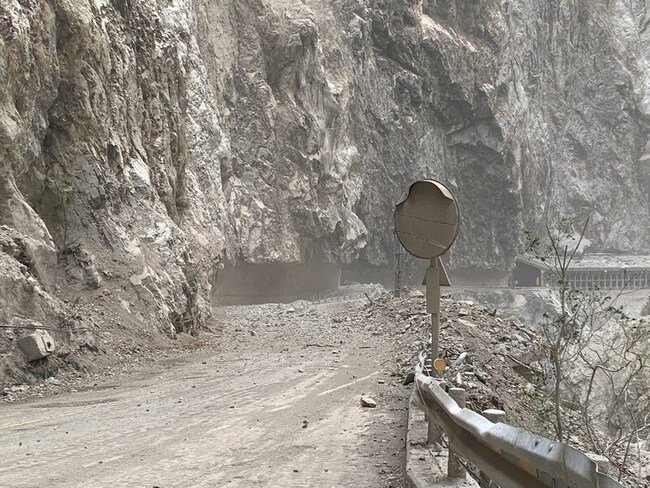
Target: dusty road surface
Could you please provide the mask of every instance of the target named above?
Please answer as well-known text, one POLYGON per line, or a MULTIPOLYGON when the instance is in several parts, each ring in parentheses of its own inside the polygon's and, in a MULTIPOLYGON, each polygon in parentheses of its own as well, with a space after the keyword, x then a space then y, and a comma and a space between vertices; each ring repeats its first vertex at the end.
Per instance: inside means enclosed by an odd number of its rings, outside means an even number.
POLYGON ((3 488, 64 487, 312 487, 400 487, 401 483, 408 389, 400 385, 402 378, 392 375, 394 344, 368 324, 346 317, 346 306, 363 307, 362 301, 343 306, 288 306, 228 307, 217 311, 220 330, 208 343, 192 352, 180 353, 141 372, 77 387, 77 391, 0 405, 0 484, 3 488), (362 408, 359 401, 363 393, 377 400, 377 408, 362 408))

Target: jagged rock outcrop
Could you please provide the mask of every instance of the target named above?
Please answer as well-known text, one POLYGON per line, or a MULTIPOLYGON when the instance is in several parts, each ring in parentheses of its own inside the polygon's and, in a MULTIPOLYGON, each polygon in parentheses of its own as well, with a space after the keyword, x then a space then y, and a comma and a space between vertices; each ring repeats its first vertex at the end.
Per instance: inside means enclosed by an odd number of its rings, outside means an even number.
MULTIPOLYGON (((131 328, 153 323, 152 330, 188 330, 206 321, 216 270, 242 263, 345 263, 359 260, 376 265, 388 263, 392 253, 392 206, 412 179, 434 175, 448 182, 459 198, 463 219, 462 231, 450 259, 455 268, 507 271, 517 251, 523 229, 532 227, 552 204, 580 214, 593 213, 588 237, 594 250, 634 251, 647 248, 650 175, 650 9, 645 1, 438 0, 303 0, 7 0, 0 7, 0 222, 10 243, 0 255, 2 265, 14 270, 1 279, 36 279, 39 294, 91 303, 107 289, 113 294, 101 303, 128 312, 119 320, 131 328)), ((12 298, 5 299, 2 320, 29 312, 12 298)))

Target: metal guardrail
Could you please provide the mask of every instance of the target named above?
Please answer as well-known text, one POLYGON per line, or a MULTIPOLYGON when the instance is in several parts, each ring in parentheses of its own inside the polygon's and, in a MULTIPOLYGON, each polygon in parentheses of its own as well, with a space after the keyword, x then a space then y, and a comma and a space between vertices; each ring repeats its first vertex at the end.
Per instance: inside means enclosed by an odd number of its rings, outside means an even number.
POLYGON ((494 423, 476 412, 458 406, 456 402, 438 383, 435 379, 425 375, 420 365, 416 371, 414 402, 437 427, 446 434, 449 449, 454 455, 466 460, 480 470, 482 479, 488 479, 502 488, 541 488, 545 487, 562 488, 624 488, 621 484, 604 474, 598 472, 597 464, 584 454, 569 446, 534 434, 524 429, 501 423, 494 423))

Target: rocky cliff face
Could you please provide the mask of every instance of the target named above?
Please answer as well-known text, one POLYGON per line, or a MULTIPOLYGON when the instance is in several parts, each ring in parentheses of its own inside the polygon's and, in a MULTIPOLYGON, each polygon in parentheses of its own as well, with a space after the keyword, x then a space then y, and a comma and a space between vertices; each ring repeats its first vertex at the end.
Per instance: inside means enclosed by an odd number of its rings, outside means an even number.
POLYGON ((5 0, 0 6, 0 217, 2 322, 19 313, 43 321, 62 320, 70 304, 114 326, 184 331, 205 321, 216 269, 240 264, 389 262, 392 251, 392 207, 402 191, 415 179, 432 175, 448 182, 459 198, 464 224, 450 261, 457 268, 506 271, 516 253, 523 229, 533 227, 551 204, 579 214, 594 213, 589 238, 595 250, 647 250, 650 203, 650 6, 647 1, 421 0, 5 0))

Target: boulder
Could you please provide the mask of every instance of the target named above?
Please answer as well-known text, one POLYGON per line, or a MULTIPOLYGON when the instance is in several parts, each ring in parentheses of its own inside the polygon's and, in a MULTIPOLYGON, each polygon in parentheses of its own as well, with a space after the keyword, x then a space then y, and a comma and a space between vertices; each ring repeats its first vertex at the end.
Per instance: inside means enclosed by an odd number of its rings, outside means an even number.
POLYGON ((17 342, 19 348, 26 357, 27 361, 30 362, 45 358, 55 351, 55 345, 52 337, 46 330, 38 329, 30 334, 19 339, 17 342))

